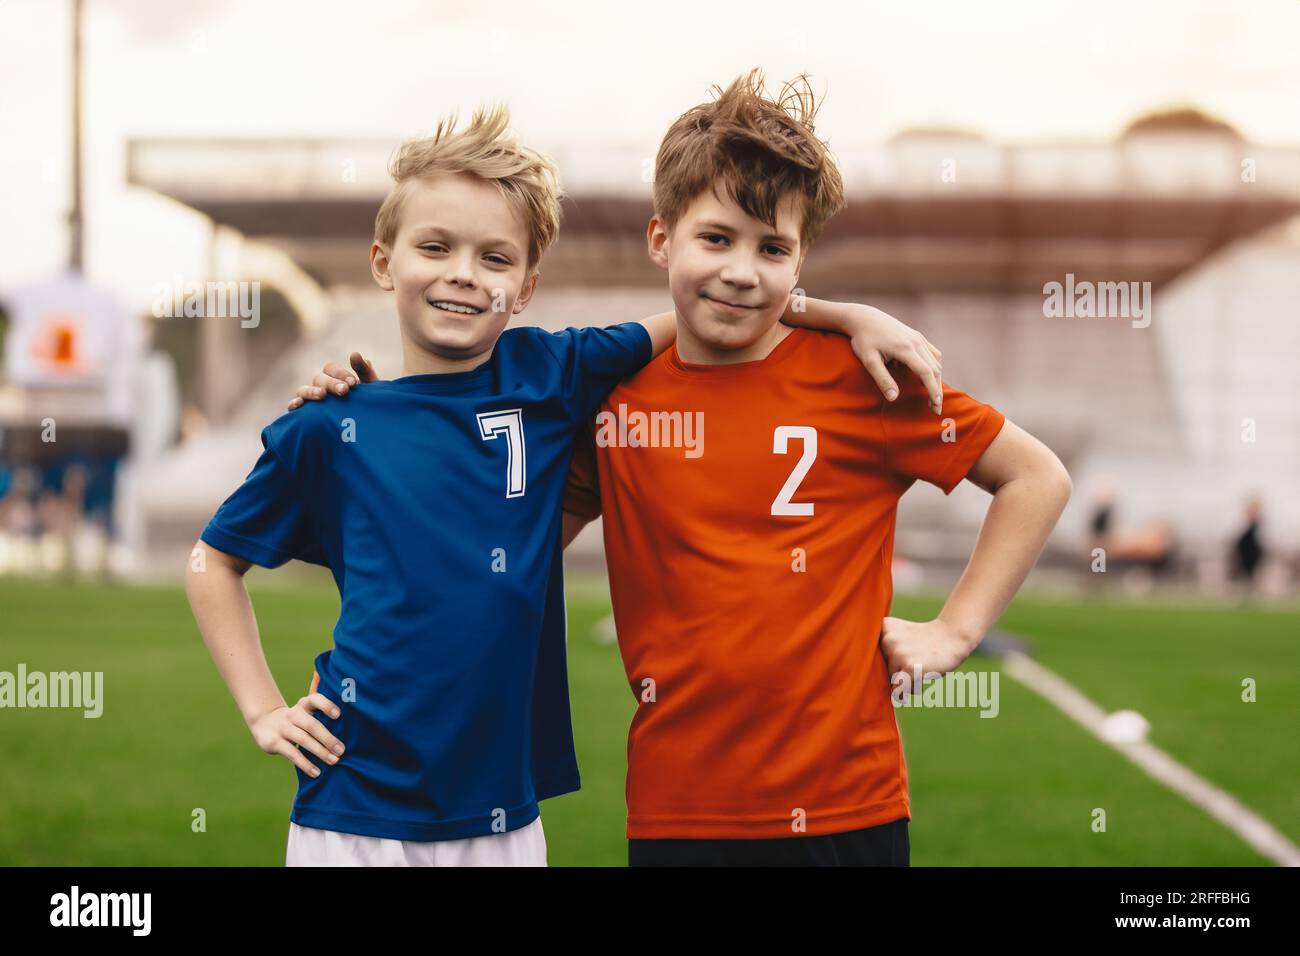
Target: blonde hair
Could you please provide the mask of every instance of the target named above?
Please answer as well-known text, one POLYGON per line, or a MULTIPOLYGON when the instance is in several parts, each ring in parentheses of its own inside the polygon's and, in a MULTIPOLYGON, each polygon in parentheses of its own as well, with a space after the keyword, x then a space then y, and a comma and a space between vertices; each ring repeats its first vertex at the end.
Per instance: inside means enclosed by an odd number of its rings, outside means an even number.
POLYGON ((533 269, 556 239, 560 229, 562 192, 556 167, 549 158, 519 143, 515 136, 508 132, 509 112, 504 104, 477 108, 467 129, 456 132, 456 115, 440 120, 433 136, 408 140, 399 147, 388 168, 396 184, 382 203, 375 220, 375 241, 390 248, 397 235, 400 208, 413 182, 442 173, 468 172, 496 185, 504 197, 521 215, 529 233, 528 270, 533 269))
POLYGON ((730 195, 745 213, 775 228, 776 207, 784 195, 792 190, 802 203, 801 243, 807 246, 815 242, 827 220, 846 205, 841 176, 826 143, 815 137, 814 120, 819 107, 806 75, 784 84, 775 99, 766 95, 762 72, 756 69, 735 79, 725 91, 715 85, 717 99, 695 107, 680 116, 665 134, 657 154, 653 192, 655 214, 670 230, 693 200, 721 180, 730 195))

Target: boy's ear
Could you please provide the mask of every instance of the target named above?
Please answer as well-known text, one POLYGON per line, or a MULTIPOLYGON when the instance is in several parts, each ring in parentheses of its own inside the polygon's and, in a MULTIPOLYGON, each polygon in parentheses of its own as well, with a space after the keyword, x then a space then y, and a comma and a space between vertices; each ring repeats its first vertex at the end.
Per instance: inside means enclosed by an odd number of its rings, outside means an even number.
POLYGON ((806 257, 807 247, 801 246, 798 260, 794 277, 794 288, 799 288, 799 276, 801 275, 802 267, 806 257))
POLYGON ((649 257, 655 264, 664 269, 668 268, 667 246, 669 239, 668 231, 663 222, 656 217, 652 217, 648 223, 647 232, 647 244, 649 257))
POLYGON ((535 269, 524 283, 512 309, 512 314, 516 314, 522 312, 526 307, 531 299, 537 285, 539 278, 539 271, 535 269))
POLYGON ((370 262, 372 277, 381 288, 387 291, 392 291, 395 286, 389 271, 389 253, 379 242, 373 242, 370 253, 370 262))

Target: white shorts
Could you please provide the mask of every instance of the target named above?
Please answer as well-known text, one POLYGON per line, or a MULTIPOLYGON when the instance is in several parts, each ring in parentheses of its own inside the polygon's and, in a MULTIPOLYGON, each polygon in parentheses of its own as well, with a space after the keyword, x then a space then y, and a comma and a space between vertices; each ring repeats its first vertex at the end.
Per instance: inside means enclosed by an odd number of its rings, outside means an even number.
POLYGON ((461 839, 438 841, 404 841, 301 826, 290 822, 285 866, 546 866, 546 844, 540 816, 531 823, 515 830, 461 839))

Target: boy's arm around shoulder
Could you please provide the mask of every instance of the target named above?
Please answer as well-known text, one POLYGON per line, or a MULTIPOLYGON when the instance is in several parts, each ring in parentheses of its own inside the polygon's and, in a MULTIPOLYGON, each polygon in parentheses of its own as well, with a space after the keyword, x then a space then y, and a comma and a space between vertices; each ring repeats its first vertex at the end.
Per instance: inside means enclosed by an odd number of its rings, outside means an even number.
POLYGON ((656 357, 668 347, 674 343, 676 336, 676 312, 663 312, 638 320, 649 336, 651 344, 651 358, 656 357))
MULTIPOLYGON (((899 396, 899 387, 887 369, 887 363, 894 362, 911 370, 925 386, 934 412, 939 413, 942 405, 941 352, 922 335, 885 312, 865 304, 833 302, 799 295, 791 296, 781 320, 786 325, 836 333, 847 337, 855 353, 888 401, 894 401, 899 396)), ((639 320, 651 338, 651 356, 657 356, 674 343, 676 336, 676 312, 664 312, 639 320)))

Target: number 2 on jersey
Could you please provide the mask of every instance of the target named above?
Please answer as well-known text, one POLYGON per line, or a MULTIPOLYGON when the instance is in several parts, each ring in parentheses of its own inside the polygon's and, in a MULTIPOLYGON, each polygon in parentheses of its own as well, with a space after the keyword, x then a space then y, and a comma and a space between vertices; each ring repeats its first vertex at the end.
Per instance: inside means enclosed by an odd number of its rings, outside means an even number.
POLYGON ((507 498, 519 497, 525 494, 526 469, 524 436, 521 408, 501 411, 478 413, 477 418, 482 440, 493 440, 500 434, 504 433, 507 438, 508 453, 507 470, 507 498))
POLYGON ((811 426, 782 425, 775 427, 773 439, 773 454, 788 454, 788 441, 793 438, 802 440, 803 454, 778 494, 771 507, 771 514, 775 516, 813 516, 814 504, 810 502, 796 503, 791 501, 799 485, 810 469, 817 455, 817 431, 811 426))

